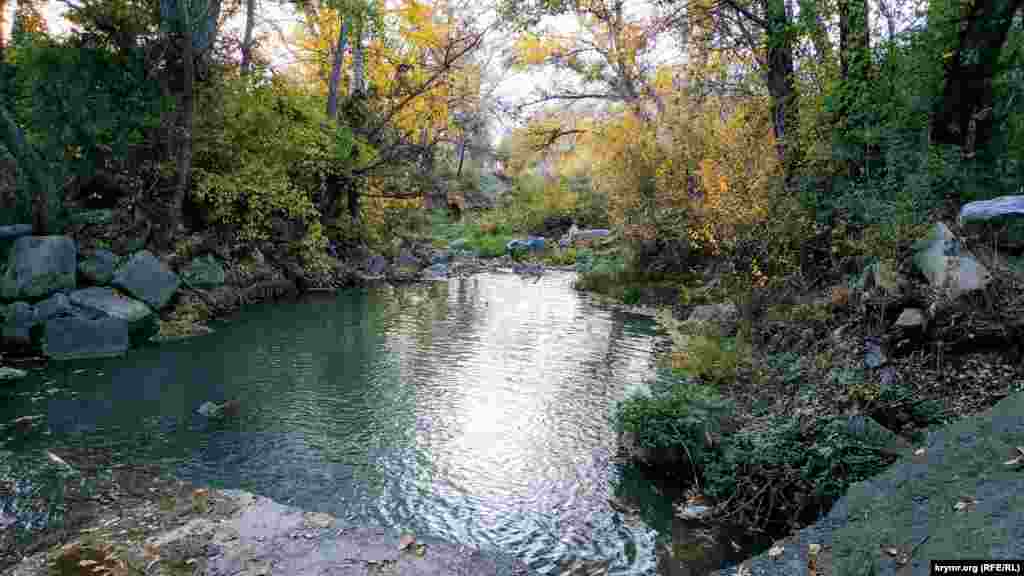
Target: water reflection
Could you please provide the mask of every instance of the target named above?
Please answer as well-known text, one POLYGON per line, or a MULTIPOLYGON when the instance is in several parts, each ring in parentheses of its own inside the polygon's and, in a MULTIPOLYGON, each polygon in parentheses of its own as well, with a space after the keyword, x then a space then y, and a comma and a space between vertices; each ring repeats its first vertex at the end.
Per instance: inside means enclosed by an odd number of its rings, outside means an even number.
MULTIPOLYGON (((650 493, 614 463, 615 436, 608 415, 628 385, 652 376, 652 350, 657 341, 652 321, 605 309, 572 291, 570 274, 552 274, 535 283, 510 275, 492 274, 400 289, 386 286, 252 308, 219 326, 212 336, 133 351, 127 358, 68 363, 50 368, 41 378, 55 378, 79 392, 77 399, 50 399, 45 406, 57 434, 96 429, 120 441, 133 460, 169 461, 178 475, 198 483, 247 489, 307 508, 328 511, 354 523, 382 523, 510 553, 528 561, 535 574, 655 574, 655 532, 671 530, 670 524, 656 519, 670 511, 667 497, 650 493), (194 412, 203 401, 240 400, 240 417, 220 422, 207 420, 194 412), (624 494, 644 499, 649 510, 635 518, 625 518, 607 502, 624 494), (151 439, 143 445, 135 440, 142 431, 151 439)), ((0 408, 0 419, 24 412, 18 401, 0 408)))

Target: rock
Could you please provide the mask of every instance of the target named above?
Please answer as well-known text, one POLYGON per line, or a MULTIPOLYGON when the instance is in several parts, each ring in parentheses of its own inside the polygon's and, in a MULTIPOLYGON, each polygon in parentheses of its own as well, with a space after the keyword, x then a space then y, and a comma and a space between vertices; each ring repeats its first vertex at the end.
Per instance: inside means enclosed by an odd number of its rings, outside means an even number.
POLYGON ((718 328, 722 331, 723 335, 730 335, 734 334, 737 328, 739 319, 739 312, 735 304, 728 302, 704 305, 699 305, 694 308, 685 322, 687 324, 705 323, 718 328))
POLYGON ((121 355, 128 350, 130 343, 128 323, 122 319, 107 317, 93 319, 73 316, 66 318, 56 318, 46 321, 45 325, 43 351, 46 356, 56 360, 63 360, 121 355))
POLYGON ((443 263, 436 263, 424 270, 424 278, 430 280, 446 280, 449 274, 449 270, 447 265, 443 263))
POLYGON ((1008 216, 1013 217, 1024 216, 1024 195, 1009 195, 995 198, 990 200, 970 202, 961 207, 958 219, 961 225, 973 222, 986 221, 1008 216))
POLYGON ((133 296, 144 302, 156 311, 163 308, 170 300, 178 288, 180 282, 178 276, 171 271, 149 251, 143 250, 136 253, 116 271, 113 281, 113 285, 126 291, 133 296))
POLYGON ((974 259, 970 253, 962 249, 959 241, 944 223, 937 223, 928 236, 914 245, 913 263, 925 276, 932 286, 942 291, 944 296, 951 300, 965 293, 983 288, 991 279, 991 275, 985 267, 974 259))
POLYGON ((422 267, 422 262, 416 257, 413 254, 409 249, 402 248, 396 261, 396 266, 400 268, 414 268, 418 269, 422 267))
POLYGON ((32 226, 28 224, 16 224, 14 225, 0 226, 0 241, 11 240, 15 240, 21 237, 32 235, 32 226))
POLYGON ((465 248, 469 241, 465 238, 459 238, 448 243, 448 248, 451 250, 459 250, 465 248))
POLYGON ((34 300, 44 298, 60 290, 76 287, 77 248, 74 240, 66 236, 23 236, 15 241, 9 256, 6 272, 0 284, 0 297, 8 300, 27 299, 34 300))
POLYGON ((864 361, 866 367, 872 369, 880 367, 887 363, 888 360, 879 342, 875 339, 867 339, 865 343, 865 352, 864 361))
POLYGON ((2 339, 9 344, 19 346, 31 346, 31 329, 38 324, 38 318, 34 307, 25 302, 17 301, 8 307, 7 313, 2 332, 2 339))
POLYGON ((72 292, 70 296, 70 302, 78 306, 100 312, 104 315, 123 320, 129 323, 134 323, 144 320, 152 314, 152 310, 144 303, 134 299, 123 297, 110 288, 100 287, 93 287, 72 292))
POLYGON ((97 210, 85 210, 72 214, 71 219, 71 223, 78 226, 93 225, 102 225, 112 223, 114 219, 114 214, 113 210, 107 209, 99 209, 97 210))
POLYGON ((112 252, 102 249, 97 249, 88 257, 79 262, 78 267, 78 272, 84 279, 93 284, 100 285, 108 284, 112 280, 116 267, 119 258, 112 252))
POLYGON ((431 265, 442 264, 447 264, 451 258, 451 253, 444 251, 442 252, 434 252, 431 256, 431 265))
POLYGON ((513 269, 514 273, 522 275, 534 275, 539 276, 544 274, 544 267, 540 264, 527 264, 513 263, 513 269))
POLYGON ((387 261, 383 256, 377 255, 371 255, 368 259, 366 265, 367 273, 372 276, 380 276, 387 270, 387 261))
POLYGON ((527 249, 533 252, 540 252, 544 250, 546 244, 545 242, 545 238, 541 237, 529 236, 526 241, 527 249))
POLYGON ((573 242, 580 241, 590 241, 599 238, 608 237, 611 233, 611 231, 607 229, 589 229, 587 230, 577 230, 571 237, 573 242))
POLYGON ((197 413, 206 417, 212 417, 216 416, 220 414, 220 406, 210 401, 205 401, 207 402, 202 403, 198 409, 197 408, 197 413))
POLYGON ((895 327, 903 329, 923 331, 926 327, 927 321, 924 311, 917 308, 905 308, 902 312, 894 324, 895 327))
POLYGON ((26 377, 28 373, 26 371, 14 368, 0 366, 0 382, 7 382, 21 379, 26 377))
POLYGON ((72 311, 70 300, 64 293, 58 292, 49 298, 40 302, 36 305, 37 319, 40 321, 44 321, 54 317, 71 315, 72 311))
POLYGON ((194 258, 181 273, 181 280, 188 286, 198 288, 213 288, 224 284, 226 280, 226 273, 224 267, 214 258, 212 254, 208 254, 204 257, 194 258))
POLYGON ((157 551, 162 561, 174 564, 183 564, 190 559, 206 557, 208 548, 212 541, 217 527, 215 523, 205 518, 196 518, 181 526, 161 535, 148 539, 146 543, 148 548, 157 551))
POLYGON ((236 416, 240 413, 241 403, 238 399, 232 399, 221 404, 217 404, 209 401, 204 402, 197 410, 197 413, 209 418, 215 418, 223 416, 236 416))

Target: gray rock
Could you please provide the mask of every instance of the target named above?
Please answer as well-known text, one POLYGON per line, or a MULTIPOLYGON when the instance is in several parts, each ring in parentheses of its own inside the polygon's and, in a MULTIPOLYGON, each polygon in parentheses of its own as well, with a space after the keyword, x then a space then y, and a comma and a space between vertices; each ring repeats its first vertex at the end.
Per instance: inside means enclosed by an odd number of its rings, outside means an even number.
POLYGON ((25 302, 17 301, 8 307, 7 315, 2 332, 3 340, 8 343, 15 345, 26 346, 31 344, 31 330, 39 321, 34 307, 25 302))
POLYGON ((906 329, 917 329, 922 330, 926 327, 927 321, 923 310, 916 308, 905 308, 902 312, 894 324, 895 327, 906 329))
POLYGON ((571 237, 573 241, 582 240, 592 240, 598 238, 608 237, 610 235, 611 231, 607 229, 590 229, 586 230, 577 230, 571 237))
POLYGON ((400 268, 422 268, 422 262, 412 254, 412 252, 403 248, 400 253, 396 261, 396 266, 400 268))
POLYGON ((864 358, 865 366, 872 369, 880 367, 888 362, 888 360, 879 342, 874 339, 868 339, 865 343, 865 354, 864 358))
POLYGON ((92 287, 72 292, 70 296, 70 302, 78 306, 100 312, 106 316, 120 319, 130 323, 138 322, 147 318, 152 314, 152 310, 143 302, 118 295, 113 289, 104 287, 92 287))
POLYGON ((1003 217, 1013 217, 1024 216, 1024 195, 1009 195, 995 198, 990 200, 970 202, 961 207, 958 220, 961 225, 972 222, 986 221, 1003 217))
POLYGON ((36 306, 37 316, 39 321, 44 321, 54 317, 70 315, 72 311, 71 302, 66 294, 58 292, 49 298, 40 302, 36 306))
POLYGON ((431 265, 440 264, 446 264, 450 261, 451 257, 450 253, 446 251, 440 252, 434 252, 431 256, 431 265))
POLYGON ((190 287, 211 288, 219 286, 224 284, 226 280, 226 273, 224 268, 210 253, 203 257, 193 259, 185 269, 181 273, 181 278, 184 283, 190 287))
POLYGON ((468 244, 468 240, 465 238, 459 238, 449 242, 448 248, 452 250, 456 250, 463 249, 468 244))
POLYGON ((9 256, 6 272, 0 284, 0 297, 8 300, 44 298, 60 290, 76 287, 77 248, 75 242, 67 236, 24 236, 15 241, 9 256))
POLYGON ((6 382, 21 379, 26 377, 28 373, 26 371, 14 368, 0 366, 0 382, 6 382))
POLYGON ((78 271, 86 280, 93 284, 102 285, 109 284, 113 277, 118 261, 118 257, 112 252, 102 249, 98 249, 90 256, 79 262, 78 271))
POLYGON ((215 403, 208 401, 203 402, 197 410, 197 413, 206 417, 214 417, 220 414, 221 410, 221 407, 215 403))
POLYGON ((31 235, 32 231, 32 226, 28 224, 16 224, 14 225, 0 226, 0 241, 9 240, 14 240, 18 238, 31 235))
POLYGON ((163 308, 170 300, 179 287, 180 279, 149 251, 144 250, 136 253, 116 271, 113 281, 113 285, 126 291, 133 296, 144 302, 155 310, 163 308))
POLYGON ((441 263, 436 263, 424 270, 424 278, 428 280, 446 280, 449 274, 449 270, 447 264, 441 263))
POLYGON ((965 293, 981 289, 991 281, 991 275, 985 267, 974 259, 972 255, 961 247, 960 243, 945 224, 937 223, 932 229, 929 236, 914 245, 913 263, 924 275, 933 287, 939 289, 947 299, 952 300, 965 293))
POLYGON ((377 276, 384 274, 387 268, 387 261, 383 256, 377 255, 372 255, 368 258, 366 266, 368 275, 377 276))
POLYGON ((117 356, 126 352, 130 347, 129 324, 121 319, 109 317, 91 319, 72 316, 67 318, 56 318, 48 320, 45 325, 43 350, 45 355, 56 360, 117 356))

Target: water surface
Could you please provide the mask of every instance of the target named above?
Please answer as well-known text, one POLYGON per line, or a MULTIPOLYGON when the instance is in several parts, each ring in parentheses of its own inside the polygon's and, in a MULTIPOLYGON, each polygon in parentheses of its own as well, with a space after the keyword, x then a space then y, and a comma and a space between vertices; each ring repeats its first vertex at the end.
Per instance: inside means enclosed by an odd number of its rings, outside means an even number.
POLYGON ((382 524, 518 556, 537 574, 596 573, 643 575, 656 574, 656 539, 670 527, 670 502, 614 460, 616 441, 609 415, 628 387, 653 377, 652 350, 665 344, 651 320, 602 307, 571 289, 572 274, 554 272, 537 281, 497 273, 403 289, 383 286, 252 307, 217 325, 213 335, 131 351, 126 357, 55 364, 1 394, 0 422, 28 413, 46 413, 53 438, 89 442, 99 439, 118 448, 127 462, 161 463, 177 476, 202 485, 250 490, 299 507, 333 513, 345 522, 382 524), (195 413, 202 401, 241 401, 241 415, 221 423, 195 413), (613 511, 607 501, 614 496, 643 506, 648 524, 613 511))

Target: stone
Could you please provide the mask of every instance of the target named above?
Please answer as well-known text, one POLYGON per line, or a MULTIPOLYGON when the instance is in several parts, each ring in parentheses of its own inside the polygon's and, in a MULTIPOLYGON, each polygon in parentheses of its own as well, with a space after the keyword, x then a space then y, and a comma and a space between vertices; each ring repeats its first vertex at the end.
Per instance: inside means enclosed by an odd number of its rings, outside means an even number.
POLYGON ((71 303, 81 307, 101 312, 106 316, 120 319, 130 323, 138 322, 147 318, 152 314, 152 310, 144 303, 134 299, 121 296, 112 289, 104 287, 92 287, 72 292, 69 299, 71 303))
POLYGON ((383 256, 377 255, 372 255, 368 258, 366 266, 367 273, 372 276, 378 276, 384 274, 387 268, 387 261, 383 256))
POLYGON ((16 239, 9 255, 7 268, 0 285, 0 297, 9 300, 17 300, 21 299, 34 300, 44 298, 60 290, 76 288, 77 249, 75 241, 66 236, 24 236, 16 239))
POLYGON ((440 264, 446 264, 450 261, 451 257, 450 253, 446 251, 442 251, 438 252, 431 253, 431 265, 440 264))
POLYGON ((78 265, 78 271, 81 276, 91 284, 100 285, 109 284, 113 277, 118 261, 118 257, 112 252, 104 249, 96 249, 92 255, 80 261, 78 265))
POLYGON ((8 367, 0 366, 0 383, 4 382, 8 382, 21 379, 26 377, 28 373, 24 370, 8 367))
POLYGON ((0 241, 9 240, 15 240, 21 237, 32 235, 32 226, 28 224, 13 224, 15 225, 0 226, 0 241))
POLYGON ((446 280, 449 274, 449 270, 447 264, 441 263, 436 263, 424 270, 424 278, 428 280, 446 280))
POLYGON ((115 356, 123 355, 130 347, 129 327, 127 322, 121 319, 110 317, 93 319, 74 316, 66 318, 54 318, 45 322, 43 353, 52 359, 61 360, 115 356))
POLYGON ((573 241, 590 241, 599 238, 608 237, 611 233, 611 231, 607 229, 590 229, 586 230, 577 230, 571 237, 573 241))
POLYGON ((917 242, 913 248, 914 252, 912 260, 917 269, 927 278, 932 286, 942 291, 943 295, 951 300, 965 293, 984 288, 991 280, 991 275, 984 265, 980 264, 970 253, 962 248, 960 242, 953 234, 946 225, 940 222, 933 227, 928 237, 917 242))
POLYGON ((735 304, 729 302, 704 305, 699 305, 694 308, 685 322, 686 324, 705 323, 717 327, 722 331, 723 335, 732 335, 737 329, 739 318, 739 312, 735 304))
POLYGON ((457 250, 465 248, 469 241, 465 238, 459 238, 451 241, 448 245, 449 249, 453 250, 457 250))
POLYGON ((866 367, 872 369, 880 367, 889 362, 879 342, 875 339, 868 339, 865 343, 865 349, 864 362, 866 367))
POLYGON ((1007 195, 988 200, 970 202, 961 207, 958 220, 961 225, 973 222, 987 221, 1003 217, 1011 217, 1024 216, 1024 195, 1007 195))
POLYGON ((197 411, 199 414, 209 418, 219 415, 221 411, 221 407, 215 403, 207 401, 201 404, 197 411))
POLYGON ((39 323, 35 308, 26 302, 18 301, 8 307, 6 319, 2 331, 2 339, 9 344, 21 346, 27 346, 31 344, 31 329, 39 323))
POLYGON ((145 303, 156 311, 167 305, 179 287, 180 281, 178 277, 150 252, 145 249, 134 254, 117 270, 113 279, 113 285, 127 292, 145 303))
POLYGON ((526 241, 526 245, 527 249, 533 252, 540 252, 544 250, 546 244, 545 242, 545 238, 541 237, 529 236, 526 241))
POLYGON ((396 261, 396 266, 400 268, 422 268, 422 262, 411 253, 408 249, 402 248, 396 261))
POLYGON ((39 321, 44 321, 54 317, 70 315, 72 311, 71 302, 66 294, 59 292, 49 298, 36 304, 37 317, 39 321))
POLYGON ((187 286, 199 288, 213 288, 224 284, 226 280, 226 273, 224 268, 211 254, 207 254, 205 257, 195 258, 181 272, 180 278, 187 286))
POLYGON ((905 308, 895 322, 894 326, 898 328, 924 330, 927 324, 927 320, 923 310, 916 308, 905 308))

